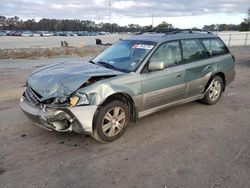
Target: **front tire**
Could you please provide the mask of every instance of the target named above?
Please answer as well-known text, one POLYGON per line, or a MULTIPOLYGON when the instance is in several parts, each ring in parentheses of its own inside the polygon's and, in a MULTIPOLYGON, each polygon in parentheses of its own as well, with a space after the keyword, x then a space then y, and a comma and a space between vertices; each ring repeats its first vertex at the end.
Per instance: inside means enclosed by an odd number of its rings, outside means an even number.
POLYGON ((93 137, 97 140, 104 143, 107 142, 111 142, 117 139, 125 132, 129 119, 129 110, 128 106, 124 103, 120 101, 116 100, 114 100, 100 107, 95 117, 94 124, 95 129, 93 137))
POLYGON ((201 101, 206 104, 208 105, 212 105, 217 103, 219 100, 222 94, 224 86, 224 83, 221 77, 219 76, 215 76, 212 80, 206 93, 205 94, 204 98, 201 101))

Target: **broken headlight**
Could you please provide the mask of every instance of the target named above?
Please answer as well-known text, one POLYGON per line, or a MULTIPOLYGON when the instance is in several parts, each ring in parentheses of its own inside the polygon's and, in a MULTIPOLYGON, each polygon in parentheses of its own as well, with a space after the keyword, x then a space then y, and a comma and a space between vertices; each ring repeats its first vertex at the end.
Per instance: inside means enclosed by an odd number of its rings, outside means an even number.
POLYGON ((67 98, 56 98, 53 100, 53 104, 62 104, 66 102, 67 100, 67 98))
POLYGON ((87 95, 85 94, 76 93, 75 95, 70 98, 70 107, 78 106, 83 105, 88 105, 90 103, 87 95))

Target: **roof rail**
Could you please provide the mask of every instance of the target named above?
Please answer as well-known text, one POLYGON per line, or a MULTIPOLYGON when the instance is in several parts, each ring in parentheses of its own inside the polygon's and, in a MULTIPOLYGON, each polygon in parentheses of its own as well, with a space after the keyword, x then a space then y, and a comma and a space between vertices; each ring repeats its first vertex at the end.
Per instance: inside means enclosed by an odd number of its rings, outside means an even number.
POLYGON ((145 33, 168 33, 173 32, 178 30, 180 29, 171 29, 168 28, 164 29, 154 29, 141 31, 135 34, 138 35, 145 33))
POLYGON ((182 29, 174 28, 172 29, 155 29, 144 31, 142 31, 135 34, 138 35, 146 33, 158 33, 173 34, 184 32, 192 33, 197 32, 205 32, 209 34, 213 33, 207 30, 199 29, 182 29))
POLYGON ((209 34, 213 33, 207 30, 201 29, 180 29, 180 32, 184 31, 185 33, 185 31, 190 33, 197 32, 205 32, 209 34))

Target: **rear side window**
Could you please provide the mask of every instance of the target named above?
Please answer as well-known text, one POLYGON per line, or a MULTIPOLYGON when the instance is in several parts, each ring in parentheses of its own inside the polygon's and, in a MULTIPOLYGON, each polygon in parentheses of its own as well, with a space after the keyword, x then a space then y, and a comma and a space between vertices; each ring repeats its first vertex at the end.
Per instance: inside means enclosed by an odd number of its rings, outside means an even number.
POLYGON ((194 61, 203 59, 207 57, 207 53, 199 41, 200 40, 193 39, 191 39, 186 40, 181 40, 183 53, 183 62, 185 63, 194 61))
POLYGON ((218 39, 202 39, 202 41, 208 52, 209 52, 210 56, 213 56, 220 55, 228 53, 228 51, 225 45, 218 39))

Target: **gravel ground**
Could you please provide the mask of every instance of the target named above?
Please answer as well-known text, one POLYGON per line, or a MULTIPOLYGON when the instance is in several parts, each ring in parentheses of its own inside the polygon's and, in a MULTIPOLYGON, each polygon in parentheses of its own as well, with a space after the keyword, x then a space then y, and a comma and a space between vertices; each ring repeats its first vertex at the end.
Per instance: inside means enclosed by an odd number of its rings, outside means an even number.
POLYGON ((237 73, 236 79, 226 90, 218 104, 211 106, 206 106, 196 101, 159 112, 141 119, 135 124, 131 123, 124 135, 117 141, 107 144, 100 144, 91 138, 83 135, 71 133, 62 134, 55 132, 48 132, 35 126, 19 109, 19 98, 22 92, 26 77, 34 68, 54 62, 65 61, 76 61, 83 60, 83 58, 61 58, 34 60, 0 60, 0 183, 0 187, 6 188, 21 187, 68 187, 163 187, 183 187, 187 188, 202 187, 214 188, 218 187, 233 188, 237 187, 250 188, 250 85, 250 48, 231 48, 237 59, 236 67, 237 73))

